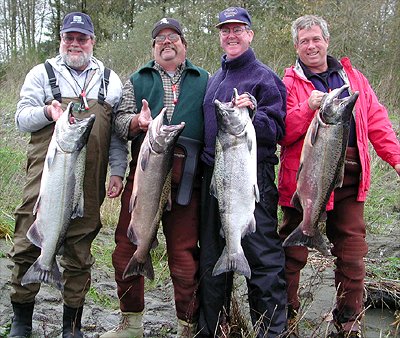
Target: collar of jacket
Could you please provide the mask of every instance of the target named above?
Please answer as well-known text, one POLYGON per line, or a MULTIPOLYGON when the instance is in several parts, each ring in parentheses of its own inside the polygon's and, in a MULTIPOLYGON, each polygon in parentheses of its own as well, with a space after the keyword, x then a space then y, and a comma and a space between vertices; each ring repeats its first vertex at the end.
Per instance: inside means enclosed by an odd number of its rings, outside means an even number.
POLYGON ((252 48, 248 48, 244 53, 237 57, 232 59, 227 59, 227 55, 225 54, 222 56, 221 67, 223 70, 232 69, 236 69, 241 68, 247 66, 256 60, 256 57, 254 52, 252 48))
MULTIPOLYGON (((186 65, 183 70, 184 71, 191 71, 197 73, 200 77, 201 73, 198 67, 195 66, 187 59, 186 58, 184 62, 186 65)), ((152 60, 150 61, 138 70, 139 73, 144 72, 142 71, 154 70, 156 71, 155 67, 154 69, 155 62, 156 61, 152 60)))

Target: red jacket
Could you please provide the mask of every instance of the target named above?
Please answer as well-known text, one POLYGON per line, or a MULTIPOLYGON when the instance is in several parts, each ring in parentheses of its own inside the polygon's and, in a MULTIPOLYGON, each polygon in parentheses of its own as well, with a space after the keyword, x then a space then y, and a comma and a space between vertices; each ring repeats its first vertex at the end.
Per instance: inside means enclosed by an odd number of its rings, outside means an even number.
MULTIPOLYGON (((342 58, 343 70, 340 74, 344 81, 349 84, 352 92, 359 91, 360 94, 355 107, 356 135, 362 170, 359 187, 357 201, 365 201, 370 185, 370 157, 368 149, 368 139, 379 156, 393 167, 400 162, 400 145, 392 126, 385 108, 378 100, 366 77, 360 72, 353 68, 348 58, 342 58)), ((283 79, 288 93, 287 100, 286 135, 279 143, 281 147, 279 177, 278 176, 279 206, 291 206, 291 199, 296 189, 296 175, 299 165, 301 152, 305 135, 309 125, 316 111, 311 110, 308 105, 308 99, 311 93, 315 88, 311 81, 306 78, 299 64, 285 69, 285 74, 283 79)), ((327 210, 331 210, 333 206, 333 195, 327 205, 327 210)))

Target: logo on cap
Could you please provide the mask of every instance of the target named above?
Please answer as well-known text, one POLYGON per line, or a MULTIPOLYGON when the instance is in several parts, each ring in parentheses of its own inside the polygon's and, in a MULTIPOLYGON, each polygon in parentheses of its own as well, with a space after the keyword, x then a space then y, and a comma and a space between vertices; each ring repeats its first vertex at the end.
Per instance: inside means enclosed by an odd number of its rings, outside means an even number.
POLYGON ((159 23, 160 24, 169 24, 169 22, 167 18, 164 18, 160 20, 159 23))
POLYGON ((84 26, 83 18, 80 16, 73 16, 73 19, 71 23, 83 24, 84 26))
POLYGON ((232 7, 227 9, 223 12, 226 18, 233 17, 238 14, 238 12, 236 8, 232 7))

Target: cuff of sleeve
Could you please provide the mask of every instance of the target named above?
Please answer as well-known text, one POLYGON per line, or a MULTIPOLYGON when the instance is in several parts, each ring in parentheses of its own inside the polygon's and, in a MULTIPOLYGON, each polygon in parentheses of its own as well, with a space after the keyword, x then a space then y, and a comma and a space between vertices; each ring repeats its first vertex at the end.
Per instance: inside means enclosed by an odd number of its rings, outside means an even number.
POLYGON ((53 121, 53 120, 48 114, 47 110, 47 106, 46 104, 43 108, 43 110, 44 114, 48 121, 53 121))
POLYGON ((111 167, 110 170, 110 176, 118 176, 122 178, 124 178, 126 173, 126 165, 125 167, 119 166, 115 167, 111 167))

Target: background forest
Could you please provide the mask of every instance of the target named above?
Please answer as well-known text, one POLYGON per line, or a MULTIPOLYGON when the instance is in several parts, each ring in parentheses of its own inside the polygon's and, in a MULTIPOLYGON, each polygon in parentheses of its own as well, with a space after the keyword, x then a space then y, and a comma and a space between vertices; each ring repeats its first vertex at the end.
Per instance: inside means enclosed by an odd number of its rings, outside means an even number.
POLYGON ((31 66, 58 53, 59 31, 63 16, 68 12, 77 10, 88 13, 93 19, 97 41, 95 55, 116 71, 123 80, 133 71, 151 57, 151 41, 150 34, 153 24, 163 16, 170 16, 182 21, 188 43, 188 56, 195 63, 213 73, 218 67, 222 51, 219 46, 217 30, 213 27, 217 21, 218 12, 230 5, 246 7, 252 16, 255 35, 253 46, 259 58, 282 76, 284 68, 292 64, 295 58, 295 54, 290 32, 290 24, 297 17, 304 14, 315 14, 323 16, 329 22, 331 35, 330 53, 336 57, 349 56, 355 66, 365 73, 384 102, 392 107, 399 107, 400 65, 400 46, 399 42, 400 22, 400 0, 254 0, 250 1, 186 0, 79 0, 1 0, 0 17, 0 83, 9 90, 15 87, 19 90, 21 82, 31 66))

